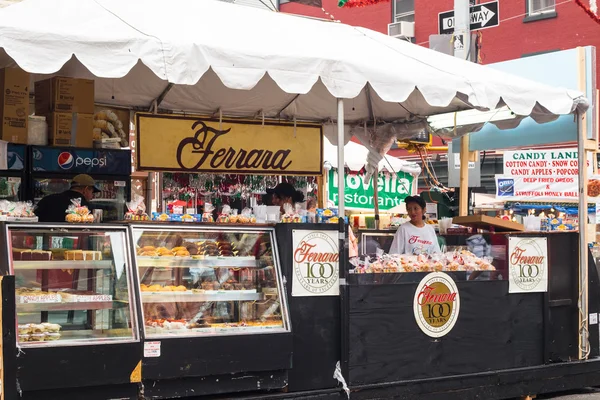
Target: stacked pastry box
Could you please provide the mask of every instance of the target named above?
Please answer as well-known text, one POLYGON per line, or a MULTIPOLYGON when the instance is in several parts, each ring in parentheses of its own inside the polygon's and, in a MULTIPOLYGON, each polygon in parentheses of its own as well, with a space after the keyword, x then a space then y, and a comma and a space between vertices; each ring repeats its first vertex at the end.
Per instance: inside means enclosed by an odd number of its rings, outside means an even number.
POLYGON ((60 331, 62 327, 58 324, 50 323, 42 323, 38 324, 28 324, 18 325, 18 340, 20 343, 27 342, 41 342, 54 341, 60 339, 61 335, 60 331))

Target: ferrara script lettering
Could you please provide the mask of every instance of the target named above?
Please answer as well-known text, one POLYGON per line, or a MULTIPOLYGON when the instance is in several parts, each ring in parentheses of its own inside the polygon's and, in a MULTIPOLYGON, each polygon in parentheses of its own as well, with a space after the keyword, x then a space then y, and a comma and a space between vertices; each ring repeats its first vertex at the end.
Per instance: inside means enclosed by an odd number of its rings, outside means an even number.
POLYGON ((189 170, 208 169, 226 169, 241 170, 256 169, 280 171, 286 171, 293 162, 288 160, 291 150, 279 150, 275 151, 260 149, 246 149, 230 147, 218 147, 218 139, 229 133, 232 128, 221 131, 207 126, 203 121, 199 120, 192 125, 192 130, 196 130, 194 136, 183 139, 180 143, 177 150, 177 161, 181 168, 189 170), (194 155, 193 159, 196 164, 192 165, 186 165, 183 158, 190 154, 194 155))

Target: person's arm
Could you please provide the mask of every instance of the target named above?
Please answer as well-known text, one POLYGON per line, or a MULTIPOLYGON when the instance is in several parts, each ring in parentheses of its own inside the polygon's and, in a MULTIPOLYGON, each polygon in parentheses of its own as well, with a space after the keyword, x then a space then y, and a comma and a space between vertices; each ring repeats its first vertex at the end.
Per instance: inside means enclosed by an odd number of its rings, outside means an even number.
POLYGON ((45 222, 46 221, 41 221, 42 219, 46 218, 48 214, 47 203, 46 198, 42 198, 37 204, 34 209, 34 213, 38 218, 41 222, 45 222))
POLYGON ((404 254, 405 250, 404 230, 401 225, 397 231, 391 244, 389 254, 404 254))
POLYGON ((439 245, 438 239, 435 231, 432 227, 428 225, 431 231, 431 232, 433 239, 433 253, 441 253, 441 249, 439 245))

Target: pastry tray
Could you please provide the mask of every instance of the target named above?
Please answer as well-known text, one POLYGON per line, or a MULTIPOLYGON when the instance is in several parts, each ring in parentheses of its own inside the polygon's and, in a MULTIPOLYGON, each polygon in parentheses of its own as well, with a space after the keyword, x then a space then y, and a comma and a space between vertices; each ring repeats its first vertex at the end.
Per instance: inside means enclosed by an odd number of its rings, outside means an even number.
POLYGON ((157 257, 137 256, 137 263, 139 267, 160 267, 183 268, 197 268, 201 267, 212 268, 240 268, 244 267, 249 268, 257 268, 257 260, 253 256, 235 257, 212 257, 208 256, 201 259, 196 259, 189 257, 157 257))

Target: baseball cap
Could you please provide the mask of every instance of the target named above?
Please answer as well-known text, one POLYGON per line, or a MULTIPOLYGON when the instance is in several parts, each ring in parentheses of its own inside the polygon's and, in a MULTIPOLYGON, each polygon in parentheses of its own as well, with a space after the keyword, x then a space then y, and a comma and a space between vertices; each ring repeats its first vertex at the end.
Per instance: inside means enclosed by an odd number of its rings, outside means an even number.
POLYGON ((418 196, 409 196, 405 198, 404 202, 407 204, 412 202, 413 203, 417 203, 421 208, 425 209, 426 207, 426 203, 424 199, 420 196, 416 195, 418 196))
POLYGON ((274 188, 267 189, 267 194, 275 194, 279 197, 293 197, 296 190, 292 184, 285 182, 279 184, 274 188))
POLYGON ((94 193, 101 192, 101 190, 96 187, 96 185, 95 181, 90 175, 84 174, 80 174, 76 176, 75 176, 71 182, 71 187, 92 187, 94 192, 94 193))

